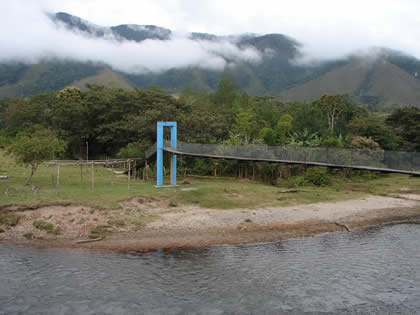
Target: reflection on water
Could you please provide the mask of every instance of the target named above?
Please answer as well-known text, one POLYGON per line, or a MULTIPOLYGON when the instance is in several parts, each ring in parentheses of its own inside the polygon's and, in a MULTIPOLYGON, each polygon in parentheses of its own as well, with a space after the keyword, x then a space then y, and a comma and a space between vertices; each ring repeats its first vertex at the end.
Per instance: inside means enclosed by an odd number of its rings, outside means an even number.
POLYGON ((280 313, 295 314, 324 312, 358 314, 370 313, 391 314, 397 313, 412 314, 420 311, 420 225, 396 225, 347 233, 337 233, 273 243, 241 246, 224 246, 207 249, 178 251, 160 251, 143 254, 130 253, 126 254, 95 253, 78 250, 53 249, 43 250, 0 245, 0 313, 101 314, 152 314, 159 313, 170 314, 199 313, 203 314, 242 313, 280 313))

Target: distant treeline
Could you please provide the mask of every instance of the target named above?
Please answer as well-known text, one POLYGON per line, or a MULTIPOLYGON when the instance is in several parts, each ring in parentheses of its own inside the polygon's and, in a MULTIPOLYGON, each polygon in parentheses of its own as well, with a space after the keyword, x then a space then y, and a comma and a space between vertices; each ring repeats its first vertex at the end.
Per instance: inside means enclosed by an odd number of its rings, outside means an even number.
POLYGON ((420 109, 412 107, 398 109, 390 114, 369 112, 366 106, 356 103, 347 95, 326 95, 311 103, 286 103, 277 101, 273 96, 250 96, 240 91, 236 86, 231 77, 224 75, 215 92, 195 91, 187 87, 179 97, 168 95, 158 88, 140 89, 131 92, 120 89, 112 89, 89 84, 87 93, 73 87, 18 99, 0 99, 0 134, 3 144, 21 134, 32 134, 43 129, 51 130, 68 145, 65 154, 66 158, 85 158, 87 142, 90 157, 141 157, 145 149, 156 141, 156 121, 178 121, 179 139, 183 141, 202 143, 225 143, 229 144, 254 143, 273 145, 352 147, 393 150, 420 151, 420 109))

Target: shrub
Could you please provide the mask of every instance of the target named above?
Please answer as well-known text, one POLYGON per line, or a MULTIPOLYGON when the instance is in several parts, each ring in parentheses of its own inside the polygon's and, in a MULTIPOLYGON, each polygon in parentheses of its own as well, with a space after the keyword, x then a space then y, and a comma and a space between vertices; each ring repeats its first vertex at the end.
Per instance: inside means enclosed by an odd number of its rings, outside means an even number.
POLYGON ((29 232, 22 235, 27 239, 33 239, 34 237, 33 233, 31 232, 29 232))
POLYGON ((17 215, 12 213, 3 213, 5 214, 0 214, 0 223, 1 225, 10 226, 16 226, 18 223, 20 219, 21 218, 17 215))
POLYGON ((106 233, 109 226, 105 225, 98 225, 91 228, 90 231, 89 237, 92 238, 96 238, 101 236, 106 233))
POLYGON ((295 176, 291 178, 287 181, 287 187, 290 188, 302 187, 303 186, 306 184, 305 178, 302 176, 295 176))
POLYGON ((307 182, 317 186, 325 186, 330 184, 330 179, 328 175, 327 170, 326 168, 316 167, 315 168, 311 168, 307 170, 304 177, 307 182))
POLYGON ((144 158, 144 154, 145 150, 151 145, 149 142, 142 143, 144 142, 134 142, 132 143, 128 143, 125 147, 121 148, 117 155, 118 158, 144 158))
POLYGON ((371 137, 367 138, 368 137, 355 136, 357 137, 354 137, 351 143, 352 147, 362 149, 376 151, 383 151, 379 144, 372 139, 371 137))
POLYGON ((45 231, 50 234, 54 234, 56 235, 60 234, 61 230, 59 227, 55 228, 54 228, 53 224, 43 221, 35 220, 37 221, 33 221, 33 226, 37 228, 38 229, 45 231))

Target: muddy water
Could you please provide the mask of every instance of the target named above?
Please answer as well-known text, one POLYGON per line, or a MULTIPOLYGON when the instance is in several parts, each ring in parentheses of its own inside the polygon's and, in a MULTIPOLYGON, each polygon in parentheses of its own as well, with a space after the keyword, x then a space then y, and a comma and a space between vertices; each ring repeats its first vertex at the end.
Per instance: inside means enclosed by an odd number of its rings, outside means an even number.
POLYGON ((61 314, 224 314, 272 313, 279 314, 323 313, 360 314, 370 313, 383 314, 420 314, 420 225, 396 225, 344 233, 336 233, 272 243, 241 246, 225 246, 196 250, 156 252, 141 254, 132 253, 124 254, 97 253, 78 250, 59 249, 41 250, 0 244, 0 313, 61 314))

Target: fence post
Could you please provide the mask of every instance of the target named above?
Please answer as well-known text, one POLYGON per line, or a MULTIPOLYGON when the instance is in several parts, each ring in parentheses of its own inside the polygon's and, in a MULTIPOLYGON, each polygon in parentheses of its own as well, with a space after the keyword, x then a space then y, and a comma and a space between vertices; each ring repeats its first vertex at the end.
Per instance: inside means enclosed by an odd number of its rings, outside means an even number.
POLYGON ((411 152, 411 171, 414 171, 414 153, 416 152, 411 152))
POLYGON ((128 191, 130 191, 130 187, 131 173, 131 160, 128 160, 128 191))
POLYGON ((58 163, 57 168, 57 176, 56 191, 57 196, 58 194, 59 187, 60 175, 60 166, 58 163))
POLYGON ((91 167, 92 165, 91 170, 91 188, 93 192, 94 189, 94 163, 92 160, 91 167))

